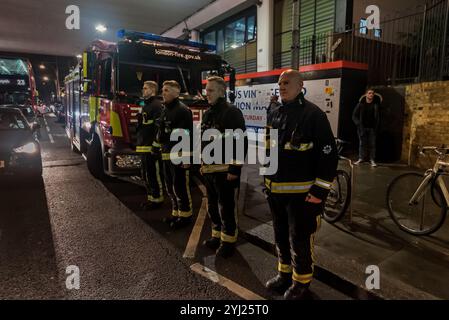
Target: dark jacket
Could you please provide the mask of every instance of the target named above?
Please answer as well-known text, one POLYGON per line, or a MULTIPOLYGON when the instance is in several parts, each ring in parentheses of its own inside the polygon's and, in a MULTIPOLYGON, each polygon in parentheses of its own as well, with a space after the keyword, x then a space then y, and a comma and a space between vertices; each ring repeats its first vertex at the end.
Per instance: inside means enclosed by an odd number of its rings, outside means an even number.
MULTIPOLYGON (((363 115, 364 115, 363 108, 365 108, 367 104, 366 100, 366 96, 365 95, 360 98, 360 99, 354 110, 352 115, 352 119, 354 123, 357 127, 359 129, 364 129, 364 125, 363 127, 364 122, 363 115)), ((373 99, 374 117, 374 127, 373 129, 377 130, 379 129, 380 121, 380 107, 382 100, 380 96, 381 95, 375 94, 373 99)))
POLYGON ((153 96, 148 99, 145 99, 143 102, 142 112, 138 116, 137 139, 137 147, 146 146, 152 146, 154 139, 155 141, 157 130, 156 125, 157 119, 159 119, 161 115, 163 107, 162 104, 162 98, 157 96, 153 96))
POLYGON ((189 136, 190 142, 190 148, 188 151, 182 150, 187 153, 179 156, 189 157, 191 161, 192 143, 193 119, 191 110, 177 98, 170 103, 165 105, 165 107, 162 112, 161 116, 157 122, 157 132, 155 141, 153 144, 153 148, 160 148, 163 160, 169 160, 172 148, 179 142, 175 141, 170 141, 171 132, 178 131, 183 132, 189 136))
MULTIPOLYGON (((221 137, 214 137, 214 139, 223 139, 222 148, 223 157, 221 163, 217 164, 203 164, 201 169, 203 173, 207 173, 228 172, 235 175, 240 175, 244 159, 236 159, 237 147, 237 137, 233 135, 233 157, 225 152, 225 139, 230 138, 225 135, 225 129, 233 129, 231 130, 241 129, 244 134, 246 130, 245 121, 242 112, 236 107, 228 103, 224 98, 220 98, 215 105, 211 105, 209 109, 203 114, 201 125, 202 137, 205 130, 212 129, 216 129, 221 133, 221 137)), ((242 138, 244 143, 244 156, 246 156, 248 145, 246 134, 240 138, 242 138)), ((202 141, 201 150, 203 150, 211 141, 202 141)))
POLYGON ((273 193, 309 193, 318 198, 324 200, 327 196, 336 173, 338 158, 335 141, 327 116, 319 107, 308 101, 307 102, 301 93, 294 101, 272 109, 268 116, 267 130, 269 138, 270 129, 278 129, 278 171, 273 175, 265 176, 265 186, 273 193))

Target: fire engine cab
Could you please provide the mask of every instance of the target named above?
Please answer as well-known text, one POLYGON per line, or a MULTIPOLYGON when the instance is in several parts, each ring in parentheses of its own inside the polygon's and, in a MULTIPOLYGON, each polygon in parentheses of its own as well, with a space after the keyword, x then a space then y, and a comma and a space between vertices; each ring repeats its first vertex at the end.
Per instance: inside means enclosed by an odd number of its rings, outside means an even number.
POLYGON ((144 81, 156 81, 160 87, 165 80, 176 80, 182 87, 180 99, 191 108, 195 121, 200 121, 202 112, 208 107, 203 92, 202 82, 208 75, 213 74, 222 76, 229 75, 229 86, 231 101, 235 90, 235 71, 220 56, 213 53, 215 47, 194 42, 158 36, 154 34, 120 30, 117 35, 124 40, 114 43, 101 40, 96 40, 87 48, 75 69, 65 78, 66 129, 73 149, 86 155, 88 168, 92 175, 100 179, 106 176, 125 176, 140 175, 140 154, 136 153, 136 140, 137 116, 141 109, 141 91, 144 81))

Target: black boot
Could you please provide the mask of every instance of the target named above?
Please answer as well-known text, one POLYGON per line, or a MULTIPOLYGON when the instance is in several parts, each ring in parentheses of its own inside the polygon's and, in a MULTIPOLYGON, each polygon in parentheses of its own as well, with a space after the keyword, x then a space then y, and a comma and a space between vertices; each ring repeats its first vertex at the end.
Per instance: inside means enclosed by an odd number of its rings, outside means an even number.
POLYGON ((163 203, 157 203, 149 201, 145 202, 144 201, 141 205, 141 209, 146 210, 153 210, 161 207, 163 203))
POLYGON ((292 282, 292 273, 289 273, 279 272, 278 275, 271 279, 267 281, 266 285, 265 285, 267 289, 273 292, 280 294, 284 294, 285 291, 291 286, 292 282))
POLYGON ((179 229, 188 226, 191 222, 191 217, 178 217, 178 218, 171 223, 170 222, 170 227, 174 229, 179 229))
POLYGON ((221 242, 220 246, 219 247, 216 252, 216 256, 224 258, 228 258, 232 256, 233 255, 235 250, 235 246, 233 243, 225 242, 221 242))
POLYGON ((204 241, 203 244, 205 246, 215 251, 216 250, 220 247, 221 242, 220 238, 213 237, 209 239, 204 241))
POLYGON ((300 282, 294 281, 293 282, 293 283, 287 290, 284 295, 284 299, 287 300, 305 300, 310 298, 310 296, 309 285, 301 284, 300 282))
POLYGON ((179 218, 175 216, 170 216, 165 218, 164 217, 163 222, 169 225, 170 226, 179 218))

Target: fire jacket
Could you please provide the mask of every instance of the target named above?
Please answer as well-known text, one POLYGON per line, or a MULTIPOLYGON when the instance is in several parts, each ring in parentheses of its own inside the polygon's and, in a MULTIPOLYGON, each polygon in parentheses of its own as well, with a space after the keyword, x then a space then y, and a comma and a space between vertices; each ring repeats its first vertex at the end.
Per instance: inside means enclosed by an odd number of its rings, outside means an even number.
POLYGON ((193 144, 192 138, 193 124, 193 119, 191 110, 177 98, 170 103, 166 104, 162 112, 161 116, 157 122, 157 126, 158 128, 155 141, 153 143, 153 149, 160 149, 162 156, 162 160, 169 160, 177 157, 181 157, 186 160, 191 161, 193 144), (189 148, 173 154, 172 149, 180 140, 176 141, 170 141, 170 137, 172 133, 180 133, 184 135, 184 137, 189 139, 189 148))
POLYGON ((246 135, 244 134, 246 130, 245 121, 242 112, 236 107, 230 104, 223 98, 219 98, 216 104, 212 105, 203 115, 201 125, 202 138, 206 130, 211 129, 216 129, 220 135, 211 137, 212 139, 208 141, 202 141, 201 146, 202 152, 206 146, 216 139, 221 139, 222 143, 216 144, 221 146, 222 158, 220 163, 211 163, 207 164, 203 163, 201 167, 201 171, 204 175, 208 173, 227 172, 236 175, 240 175, 242 166, 247 152, 248 144, 246 135), (232 141, 232 153, 226 149, 226 144, 227 140, 232 141), (243 146, 243 150, 242 154, 243 158, 239 159, 238 156, 239 143, 243 146), (226 129, 234 130, 233 134, 226 133, 226 129), (236 130, 241 129, 240 134, 236 130))
POLYGON ((275 174, 265 176, 265 184, 270 193, 308 193, 322 200, 326 198, 336 174, 338 159, 335 141, 327 116, 319 107, 308 101, 301 94, 292 102, 284 104, 270 110, 267 120, 267 130, 268 146, 276 144, 271 129, 278 129, 278 168, 275 174))
POLYGON ((157 131, 156 122, 160 117, 162 112, 162 98, 157 96, 153 96, 143 101, 143 105, 142 112, 138 116, 137 139, 137 144, 136 151, 140 153, 150 153, 152 146, 154 140, 155 140, 157 131))

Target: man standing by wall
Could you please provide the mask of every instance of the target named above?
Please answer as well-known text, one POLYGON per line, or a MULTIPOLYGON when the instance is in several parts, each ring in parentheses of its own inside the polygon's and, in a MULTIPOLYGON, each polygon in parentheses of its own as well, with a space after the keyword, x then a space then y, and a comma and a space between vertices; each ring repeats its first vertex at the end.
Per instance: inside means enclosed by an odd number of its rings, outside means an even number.
POLYGON ((278 275, 267 282, 266 286, 270 290, 284 295, 284 299, 303 299, 307 296, 308 288, 313 277, 314 265, 313 249, 315 235, 320 223, 320 215, 323 209, 324 203, 336 174, 337 162, 337 152, 334 137, 327 116, 319 107, 304 99, 302 92, 303 83, 300 73, 295 70, 287 70, 280 75, 279 84, 282 103, 280 107, 276 108, 268 114, 268 130, 277 129, 279 146, 278 153, 278 169, 276 173, 265 177, 265 183, 268 201, 272 212, 276 247, 278 254, 278 275))
POLYGON ((191 139, 193 127, 193 122, 192 113, 188 107, 182 103, 179 99, 181 88, 177 81, 164 81, 162 92, 165 107, 159 120, 158 131, 156 141, 152 144, 156 153, 158 148, 160 148, 162 155, 166 188, 172 202, 172 214, 165 221, 172 228, 178 228, 186 226, 191 222, 192 212, 192 203, 190 191, 190 162, 182 160, 186 158, 191 159, 192 142, 191 139), (180 133, 190 140, 190 148, 187 154, 172 153, 172 147, 177 144, 177 141, 171 141, 170 137, 172 133, 180 133), (174 160, 182 159, 179 164, 173 163, 174 160))
POLYGON ((157 96, 158 90, 158 84, 153 81, 145 81, 142 91, 144 100, 141 113, 138 116, 137 146, 136 151, 142 154, 142 177, 144 181, 147 192, 147 201, 143 203, 143 208, 148 209, 155 208, 160 206, 164 200, 161 176, 161 164, 160 157, 151 153, 153 142, 157 133, 156 122, 162 112, 162 98, 157 96))
MULTIPOLYGON (((241 169, 243 164, 247 146, 244 134, 246 129, 243 115, 240 110, 226 101, 226 84, 222 77, 215 76, 209 78, 206 87, 206 95, 210 108, 204 113, 201 126, 202 136, 206 130, 214 129, 219 131, 220 135, 214 139, 222 139, 220 145, 224 156, 220 163, 202 164, 201 171, 205 179, 208 201, 208 213, 212 223, 212 237, 204 242, 204 245, 216 251, 216 255, 226 258, 233 254, 237 237, 238 228, 237 223, 237 194, 239 190, 241 169), (237 141, 245 143, 245 149, 242 155, 242 160, 238 157, 236 145, 237 141), (225 147, 227 139, 232 139, 233 150, 227 150, 225 147), (240 128, 241 132, 234 131, 234 135, 226 134, 226 129, 236 130, 240 128), (234 154, 224 154, 230 151, 234 154)), ((202 149, 211 142, 209 141, 202 142, 202 149)))
POLYGON ((360 101, 354 109, 352 117, 353 121, 357 127, 359 139, 359 159, 354 164, 358 165, 364 161, 369 154, 371 166, 376 167, 377 165, 375 161, 376 153, 376 137, 380 122, 380 115, 379 117, 381 99, 380 96, 376 95, 374 89, 368 88, 365 95, 360 100, 360 101))

